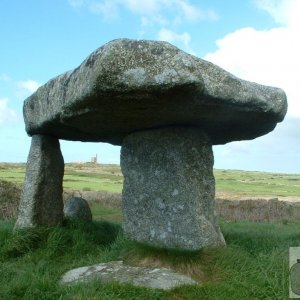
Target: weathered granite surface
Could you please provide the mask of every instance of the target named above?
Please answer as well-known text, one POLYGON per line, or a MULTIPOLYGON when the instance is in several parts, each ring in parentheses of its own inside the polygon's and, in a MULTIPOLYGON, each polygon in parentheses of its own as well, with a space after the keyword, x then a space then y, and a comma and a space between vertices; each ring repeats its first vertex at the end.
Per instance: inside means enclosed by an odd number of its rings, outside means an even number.
POLYGON ((164 268, 157 268, 135 267, 126 265, 121 261, 113 261, 115 262, 102 263, 94 265, 82 267, 68 271, 61 279, 61 284, 68 284, 88 281, 98 279, 103 282, 117 282, 122 284, 126 283, 130 283, 136 286, 160 289, 169 290, 183 284, 187 285, 191 285, 199 284, 188 276, 178 273, 170 269, 164 268))
POLYGON ((62 139, 88 141, 100 141, 121 145, 124 137, 135 131, 174 125, 185 125, 199 127, 210 136, 212 144, 221 144, 237 140, 252 139, 272 131, 278 122, 282 121, 287 109, 286 94, 280 89, 241 80, 215 65, 180 50, 168 42, 120 39, 108 43, 94 52, 78 67, 49 81, 24 102, 24 117, 28 134, 49 134, 62 139))
POLYGON ((64 206, 64 215, 66 218, 82 220, 83 221, 92 221, 92 213, 89 205, 87 201, 84 199, 80 197, 73 197, 67 201, 64 206))
POLYGON ((38 225, 44 225, 51 226, 60 225, 63 219, 63 201, 62 196, 63 188, 62 186, 64 170, 64 161, 60 149, 59 141, 54 137, 43 135, 34 135, 32 138, 31 145, 26 168, 26 174, 19 209, 18 217, 15 228, 19 228, 30 227, 38 225))
POLYGON ((201 132, 196 128, 170 127, 168 128, 143 131, 128 135, 124 140, 121 150, 121 167, 124 175, 123 196, 123 229, 127 236, 133 240, 163 247, 195 250, 207 247, 225 245, 224 239, 218 225, 215 210, 214 198, 215 192, 215 185, 213 173, 213 155, 210 140, 205 133, 201 132))
POLYGON ((47 82, 24 102, 24 116, 27 133, 33 137, 27 168, 24 189, 16 228, 38 225, 58 225, 62 220, 62 189, 63 161, 59 148, 58 139, 107 142, 122 145, 121 164, 125 179, 123 192, 124 206, 124 230, 129 237, 135 240, 164 247, 193 250, 214 246, 224 245, 224 240, 217 223, 214 205, 214 186, 212 145, 238 140, 252 139, 272 131, 278 122, 282 122, 287 110, 286 94, 280 89, 241 80, 213 64, 186 53, 166 42, 120 39, 111 42, 96 50, 78 67, 47 82))

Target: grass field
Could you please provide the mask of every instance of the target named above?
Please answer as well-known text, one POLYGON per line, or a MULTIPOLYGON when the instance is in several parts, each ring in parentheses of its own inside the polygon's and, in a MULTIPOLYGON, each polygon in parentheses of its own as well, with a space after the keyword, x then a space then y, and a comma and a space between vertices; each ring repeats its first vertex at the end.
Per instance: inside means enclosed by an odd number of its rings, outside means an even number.
MULTIPOLYGON (((123 178, 122 174, 118 165, 98 165, 92 164, 87 163, 87 164, 65 164, 64 185, 65 189, 79 190, 94 191, 122 192, 123 178)), ((24 180, 25 174, 25 164, 0 164, 0 179, 1 179, 13 182, 17 184, 22 184, 24 180)))
POLYGON ((126 299, 131 300, 150 299, 184 299, 188 300, 209 299, 231 300, 252 299, 288 299, 288 250, 290 246, 300 246, 299 222, 279 223, 226 222, 221 225, 227 244, 226 248, 187 253, 183 252, 157 249, 137 244, 126 239, 123 235, 119 224, 102 221, 90 223, 66 222, 62 228, 38 228, 12 234, 13 220, 8 221, 0 221, 0 299, 6 300, 17 299, 24 299, 33 300, 38 299, 126 299), (192 277, 203 284, 199 286, 185 286, 174 289, 168 292, 112 283, 104 284, 96 281, 72 286, 61 286, 58 281, 66 271, 76 267, 121 259, 129 264, 171 267, 192 277))
MULTIPOLYGON (((286 220, 273 222, 221 221, 220 225, 227 244, 224 248, 193 252, 187 252, 158 249, 133 242, 124 237, 121 227, 122 215, 118 201, 108 202, 102 201, 90 201, 94 222, 84 223, 66 220, 61 228, 46 228, 42 227, 21 231, 13 234, 14 219, 0 220, 0 300, 23 299, 33 300, 46 299, 93 299, 110 300, 119 299, 138 300, 143 299, 152 300, 181 300, 218 299, 222 300, 259 299, 288 299, 288 286, 289 282, 288 255, 289 247, 300 247, 300 220, 286 220), (202 284, 198 286, 182 286, 170 291, 154 290, 113 283, 105 284, 96 281, 77 285, 61 286, 58 281, 64 273, 72 268, 121 259, 132 265, 159 267, 170 267, 193 278, 202 284)), ((235 171, 215 170, 215 174, 218 192, 238 196, 267 196, 300 197, 300 175, 235 171)), ((104 197, 121 196, 107 192, 121 192, 123 179, 119 165, 65 164, 64 189, 87 191, 105 191, 104 197)), ((13 182, 21 186, 24 179, 25 164, 0 164, 0 178, 13 182)))
MULTIPOLYGON (((217 193, 227 193, 239 196, 267 196, 280 197, 295 196, 300 198, 300 174, 286 174, 259 172, 228 170, 214 170, 216 181, 216 189, 217 193)), ((92 191, 122 192, 123 178, 119 165, 99 165, 87 163, 85 164, 66 164, 65 168, 64 185, 65 189, 92 191)), ((25 164, 0 164, 0 179, 4 179, 19 184, 23 183, 25 171, 25 164)))
POLYGON ((214 171, 216 182, 216 188, 218 192, 228 192, 239 195, 243 195, 254 196, 259 195, 264 196, 268 195, 269 196, 281 197, 288 196, 300 196, 300 174, 283 174, 277 173, 255 172, 246 171, 226 170, 216 170, 214 171))

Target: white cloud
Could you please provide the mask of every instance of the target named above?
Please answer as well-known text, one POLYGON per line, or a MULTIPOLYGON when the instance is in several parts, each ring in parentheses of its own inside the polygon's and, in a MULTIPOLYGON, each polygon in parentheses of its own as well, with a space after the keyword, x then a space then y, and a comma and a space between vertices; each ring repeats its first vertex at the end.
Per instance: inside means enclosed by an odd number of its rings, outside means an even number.
MULTIPOLYGON (((118 0, 131 11, 137 14, 144 16, 151 16, 151 18, 157 18, 158 14, 162 14, 172 13, 174 18, 178 23, 178 18, 183 19, 187 21, 193 22, 201 20, 213 20, 217 19, 217 14, 212 10, 201 10, 198 6, 190 4, 188 0, 146 0, 142 1, 138 0, 118 0)), ((158 19, 162 18, 165 19, 167 18, 160 15, 158 19)))
POLYGON ((252 28, 242 28, 227 35, 217 42, 217 51, 207 54, 204 58, 222 67, 235 75, 244 79, 264 84, 283 88, 286 92, 289 106, 288 114, 283 123, 278 124, 274 131, 255 140, 232 143, 214 148, 217 168, 254 169, 259 170, 299 172, 299 166, 293 162, 299 161, 300 145, 299 141, 300 105, 300 79, 299 75, 300 63, 299 57, 300 49, 300 18, 294 14, 300 12, 300 0, 288 0, 280 1, 270 0, 255 0, 257 7, 269 13, 279 25, 269 30, 259 30, 252 28))
POLYGON ((200 10, 195 7, 185 1, 179 0, 177 2, 179 7, 181 10, 185 18, 192 21, 198 20, 201 15, 200 10))
POLYGON ((254 0, 254 2, 258 8, 264 10, 272 16, 275 21, 283 25, 294 26, 299 25, 300 23, 299 13, 300 9, 300 1, 298 0, 254 0))
POLYGON ((92 2, 89 6, 89 8, 91 12, 96 14, 100 14, 103 18, 105 20, 111 21, 117 19, 119 16, 119 12, 118 3, 117 1, 105 0, 106 1, 96 2, 92 2))
POLYGON ((173 31, 164 28, 159 31, 158 36, 159 40, 167 41, 172 43, 175 42, 182 42, 186 47, 190 42, 191 38, 189 34, 185 32, 181 34, 179 34, 173 31))
POLYGON ((171 24, 177 24, 185 21, 192 22, 206 20, 217 20, 217 14, 212 10, 203 10, 197 5, 190 4, 188 0, 109 0, 68 0, 69 4, 73 7, 77 8, 84 7, 89 9, 93 13, 99 14, 106 20, 110 20, 117 19, 120 15, 121 8, 125 9, 138 16, 141 18, 141 25, 146 26, 156 24, 162 25, 171 24))
POLYGON ((203 10, 196 6, 192 5, 186 1, 182 0, 177 0, 176 3, 177 4, 181 14, 182 14, 185 19, 192 22, 200 20, 217 20, 218 18, 217 13, 212 10, 203 10))
POLYGON ((12 109, 8 107, 8 102, 9 102, 8 98, 0 98, 0 124, 12 123, 13 122, 17 121, 18 119, 17 113, 12 109))
POLYGON ((100 15, 104 21, 113 21, 118 20, 121 16, 122 11, 126 10, 139 18, 141 27, 137 32, 139 38, 143 38, 147 32, 147 28, 156 26, 161 28, 157 34, 159 39, 171 42, 177 44, 177 46, 185 48, 183 49, 191 54, 195 54, 190 45, 191 37, 189 33, 185 32, 179 34, 172 30, 184 22, 194 22, 206 20, 216 20, 218 17, 216 13, 212 10, 203 10, 197 5, 192 4, 187 0, 104 0, 68 0, 70 5, 76 8, 80 7, 88 9, 92 13, 100 15))
POLYGON ((142 27, 146 27, 155 25, 166 26, 170 24, 170 21, 166 18, 165 18, 161 15, 157 14, 159 15, 151 15, 150 17, 148 16, 142 16, 140 20, 141 21, 141 25, 142 27))
POLYGON ((18 81, 17 84, 19 88, 25 91, 30 93, 34 93, 41 85, 41 84, 34 80, 27 80, 23 81, 18 81))
POLYGON ((138 0, 119 0, 126 7, 131 11, 137 14, 144 16, 150 16, 156 18, 160 14, 159 18, 166 19, 165 15, 170 14, 174 21, 178 22, 178 19, 183 19, 187 21, 193 22, 201 20, 217 20, 217 14, 212 10, 203 10, 199 7, 195 5, 190 4, 188 0, 146 0, 142 1, 138 0), (161 14, 165 14, 163 18, 161 14))
POLYGON ((138 0, 121 0, 120 2, 131 11, 137 14, 142 15, 151 15, 160 12, 161 8, 165 6, 169 6, 173 1, 169 0, 142 0, 144 1, 138 0))
MULTIPOLYGON (((263 31, 252 28, 243 28, 229 34, 217 42, 218 49, 215 52, 207 54, 204 58, 220 66, 234 74, 244 79, 257 82, 262 84, 280 87, 284 89, 287 95, 289 106, 288 115, 300 117, 300 95, 299 91, 300 81, 299 73, 300 65, 299 55, 300 51, 300 27, 294 28, 295 23, 290 21, 294 16, 294 10, 298 9, 300 1, 293 1, 291 0, 286 2, 284 13, 284 17, 286 25, 268 30, 263 31)), ((277 2, 276 10, 273 6, 271 15, 275 18, 279 13, 282 14, 281 9, 284 1, 260 1, 260 4, 277 2)))
POLYGON ((193 50, 190 47, 190 45, 191 37, 189 33, 185 32, 181 34, 175 32, 171 30, 164 28, 159 31, 157 36, 158 40, 165 41, 169 42, 170 43, 178 45, 178 46, 183 45, 184 50, 192 54, 194 54, 193 50))
POLYGON ((300 161, 300 145, 299 141, 300 137, 300 133, 298 129, 300 125, 300 118, 287 117, 283 123, 279 123, 273 132, 254 140, 228 143, 227 145, 214 146, 215 166, 216 168, 227 169, 239 169, 278 172, 299 173, 299 164, 294 163, 300 161))

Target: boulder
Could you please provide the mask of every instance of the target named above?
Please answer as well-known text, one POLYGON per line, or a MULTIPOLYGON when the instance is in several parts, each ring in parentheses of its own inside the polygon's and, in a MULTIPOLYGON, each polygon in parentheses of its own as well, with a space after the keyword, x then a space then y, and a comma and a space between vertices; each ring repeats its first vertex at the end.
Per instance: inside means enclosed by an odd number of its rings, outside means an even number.
POLYGON ((61 280, 61 284, 72 284, 89 281, 97 279, 104 283, 111 282, 117 282, 123 284, 127 284, 129 283, 139 287, 145 287, 157 289, 169 290, 181 285, 198 285, 199 283, 187 276, 166 268, 158 268, 136 267, 126 265, 121 261, 115 261, 111 262, 82 267, 71 270, 64 274, 61 280))
POLYGON ((76 219, 84 221, 92 221, 92 215, 91 210, 87 201, 84 199, 80 197, 73 197, 67 201, 64 206, 64 214, 65 218, 76 219))
POLYGON ((31 145, 26 168, 26 174, 20 202, 18 218, 15 227, 17 229, 19 228, 30 227, 38 225, 55 226, 61 224, 63 219, 63 201, 62 196, 63 188, 62 186, 64 170, 64 161, 60 149, 59 141, 54 137, 43 135, 34 135, 32 138, 31 145))
POLYGON ((28 134, 46 134, 55 136, 60 139, 105 142, 121 145, 124 138, 129 134, 136 131, 175 125, 198 127, 210 136, 212 144, 222 144, 237 140, 252 139, 272 131, 278 122, 282 121, 287 109, 286 94, 280 89, 261 85, 239 79, 226 71, 211 63, 186 53, 166 42, 154 41, 121 39, 112 41, 96 50, 77 68, 51 80, 41 87, 24 102, 24 117, 28 134))
POLYGON ((210 247, 220 246, 225 244, 223 236, 219 228, 216 216, 214 199, 215 187, 213 172, 213 154, 210 139, 204 132, 200 133, 198 128, 174 127, 143 131, 128 135, 124 140, 121 150, 121 167, 124 175, 123 196, 123 228, 128 237, 136 241, 167 248, 194 250, 210 247))

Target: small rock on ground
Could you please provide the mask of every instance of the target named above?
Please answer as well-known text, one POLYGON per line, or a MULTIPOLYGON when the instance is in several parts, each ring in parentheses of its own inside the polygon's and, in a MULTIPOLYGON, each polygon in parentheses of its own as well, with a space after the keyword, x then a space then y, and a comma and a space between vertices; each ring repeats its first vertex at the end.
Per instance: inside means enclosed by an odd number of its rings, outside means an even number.
POLYGON ((64 215, 66 218, 77 219, 85 221, 92 221, 92 215, 91 210, 87 201, 84 199, 80 197, 72 197, 71 199, 67 201, 64 207, 64 215))

